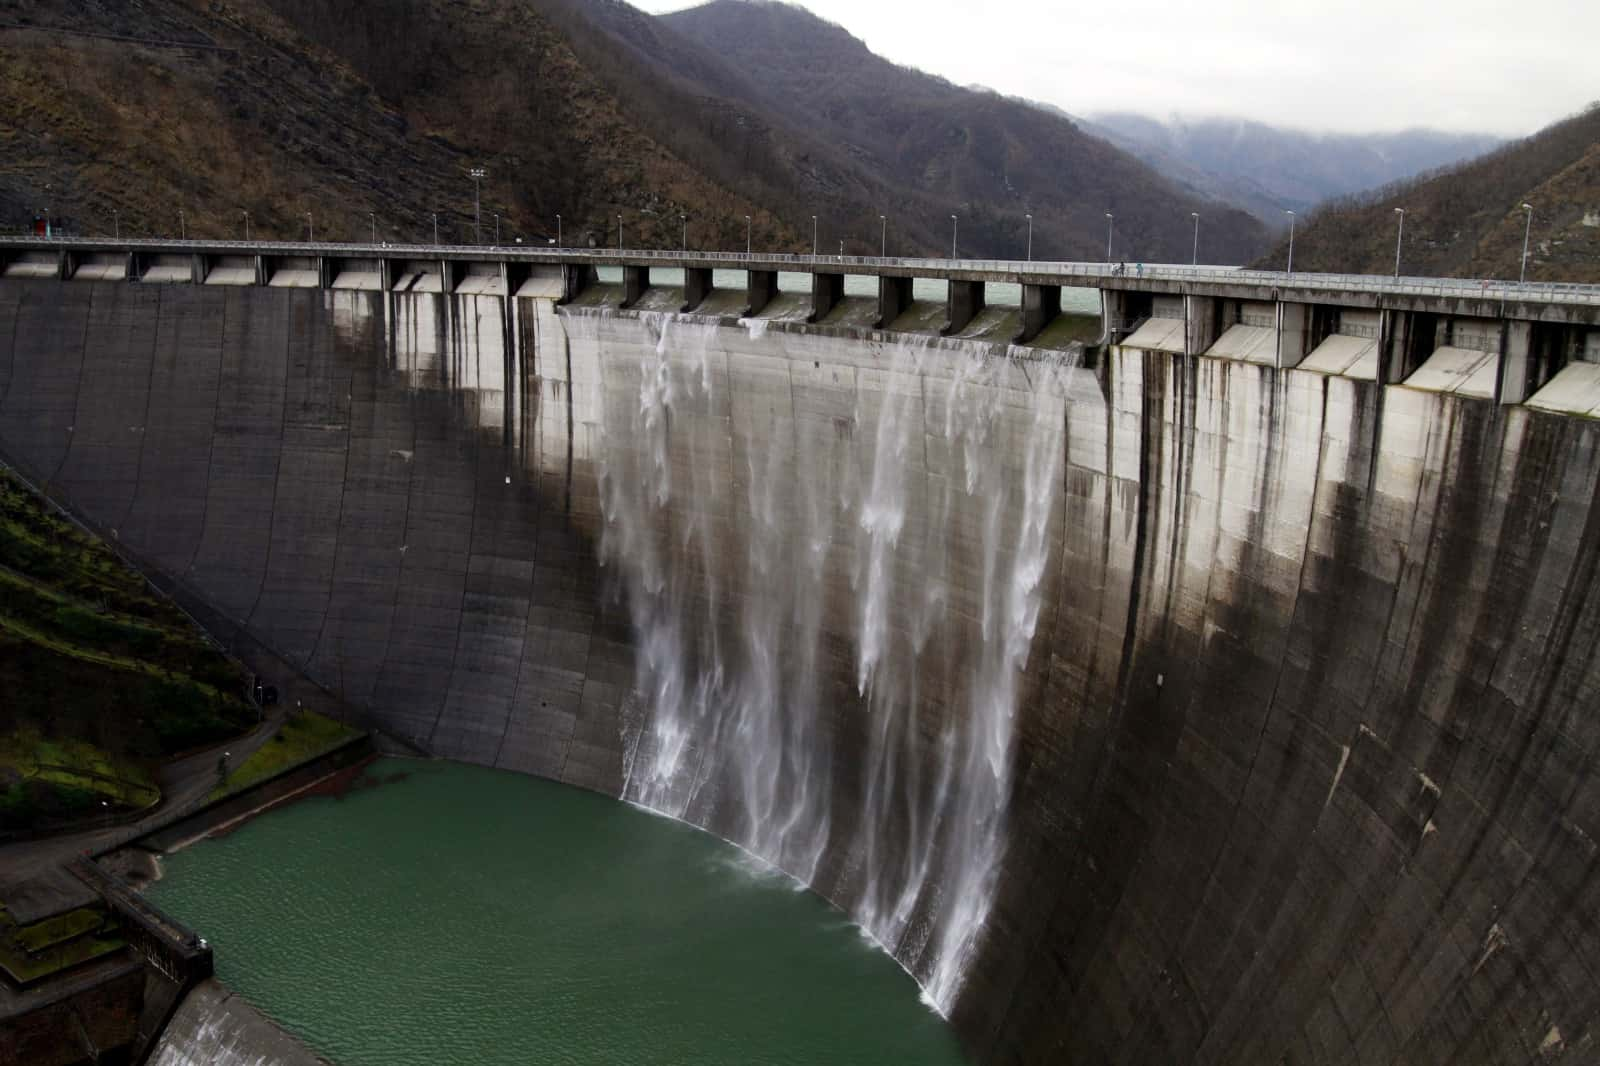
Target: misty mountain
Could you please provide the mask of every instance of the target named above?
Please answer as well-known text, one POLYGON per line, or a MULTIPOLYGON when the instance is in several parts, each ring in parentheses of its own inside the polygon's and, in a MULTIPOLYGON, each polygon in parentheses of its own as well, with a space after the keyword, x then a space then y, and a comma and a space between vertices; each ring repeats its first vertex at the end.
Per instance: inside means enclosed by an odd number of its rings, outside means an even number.
POLYGON ((891 216, 891 234, 907 225, 907 199, 937 198, 948 236, 948 214, 960 214, 963 254, 1020 256, 1026 247, 1026 213, 1035 215, 1035 255, 1040 258, 1100 258, 1105 254, 1106 212, 1115 213, 1118 258, 1185 261, 1190 257, 1191 210, 1205 214, 1201 256, 1215 262, 1240 262, 1260 247, 1266 230, 1257 218, 1178 185, 1104 139, 1086 134, 1076 123, 1026 102, 961 86, 884 60, 844 29, 793 5, 749 0, 715 0, 707 5, 658 17, 662 23, 724 60, 754 87, 761 108, 835 146, 896 193, 844 222, 848 234, 871 247, 880 211, 891 216))
POLYGON ((1501 144, 1503 139, 1485 134, 1455 134, 1421 129, 1379 134, 1319 134, 1233 119, 1161 120, 1126 113, 1095 115, 1085 127, 1118 145, 1194 192, 1239 205, 1274 227, 1282 226, 1284 210, 1304 212, 1323 201, 1383 186, 1476 156, 1501 144))
MULTIPOLYGON (((1528 138, 1508 144, 1437 175, 1404 182, 1369 195, 1327 203, 1312 214, 1295 238, 1296 269, 1385 273, 1393 269, 1399 219, 1396 208, 1405 209, 1401 271, 1405 274, 1513 279, 1519 275, 1524 237, 1529 236, 1528 280, 1594 282, 1600 278, 1600 107, 1599 103, 1528 138), (1521 206, 1524 202, 1532 205, 1531 219, 1521 206)), ((1261 264, 1282 268, 1287 250, 1281 243, 1261 264)))

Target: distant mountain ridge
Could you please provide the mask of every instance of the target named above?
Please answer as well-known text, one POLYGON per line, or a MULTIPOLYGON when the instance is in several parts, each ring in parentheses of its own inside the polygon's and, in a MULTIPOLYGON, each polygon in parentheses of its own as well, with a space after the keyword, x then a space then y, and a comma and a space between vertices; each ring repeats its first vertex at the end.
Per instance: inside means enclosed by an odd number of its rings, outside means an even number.
POLYGON ((1191 252, 1191 212, 1200 211, 1210 220, 1202 236, 1202 256, 1218 263, 1249 259, 1268 231, 1255 217, 1182 187, 1066 118, 992 92, 959 87, 943 79, 888 62, 842 28, 789 3, 717 0, 702 6, 660 16, 662 22, 724 60, 755 88, 762 108, 818 135, 896 191, 895 196, 844 222, 850 235, 871 248, 880 212, 891 216, 891 245, 902 243, 904 226, 926 224, 907 217, 906 202, 932 196, 945 205, 940 220, 959 213, 962 251, 978 255, 1023 255, 1027 244, 1027 213, 1035 216, 1034 251, 1039 258, 1103 258, 1108 211, 1115 215, 1114 257, 1187 262, 1191 252))
POLYGON ((1197 193, 1242 206, 1275 228, 1281 226, 1285 209, 1303 213, 1323 201, 1380 187, 1477 156, 1502 144, 1504 139, 1488 134, 1462 134, 1420 129, 1378 134, 1320 134, 1243 120, 1214 118, 1160 120, 1134 114, 1098 114, 1084 121, 1086 128, 1118 145, 1197 193))
MULTIPOLYGON (((44 208, 90 232, 240 236, 246 211, 258 236, 352 238, 433 239, 435 214, 441 240, 474 240, 472 167, 484 166, 484 225, 516 236, 549 239, 559 213, 566 242, 675 248, 688 221, 690 244, 726 251, 744 247, 747 214, 757 249, 798 251, 823 250, 867 254, 880 249, 880 215, 888 215, 891 252, 948 255, 952 214, 960 216, 959 252, 969 256, 1023 256, 1030 210, 1038 257, 1085 258, 1104 255, 1104 211, 1117 214, 1116 254, 1151 259, 1186 256, 1189 211, 1223 212, 1074 125, 987 93, 975 93, 884 62, 844 33, 796 9, 713 5, 695 17, 748 14, 780 20, 766 31, 788 35, 772 62, 751 64, 752 50, 709 45, 695 32, 704 21, 654 17, 618 0, 398 0, 382 5, 329 5, 321 0, 147 0, 134 6, 107 0, 45 0, 0 27, 0 212, 6 225, 27 225, 44 208), (772 81, 832 51, 846 57, 836 93, 825 92, 828 64, 817 62, 808 97, 772 81), (866 85, 847 77, 855 65, 881 79, 866 85)), ((1271 233, 1241 212, 1207 246, 1207 257, 1242 263, 1267 247, 1271 233)))
MULTIPOLYGON (((1296 269, 1385 273, 1393 271, 1400 209, 1406 210, 1400 268, 1402 274, 1513 279, 1519 276, 1525 234, 1529 237, 1528 280, 1600 283, 1600 107, 1598 103, 1531 136, 1444 171, 1360 196, 1326 204, 1312 215, 1296 237, 1294 256, 1296 269)), ((1282 268, 1287 248, 1281 243, 1260 264, 1282 268)))

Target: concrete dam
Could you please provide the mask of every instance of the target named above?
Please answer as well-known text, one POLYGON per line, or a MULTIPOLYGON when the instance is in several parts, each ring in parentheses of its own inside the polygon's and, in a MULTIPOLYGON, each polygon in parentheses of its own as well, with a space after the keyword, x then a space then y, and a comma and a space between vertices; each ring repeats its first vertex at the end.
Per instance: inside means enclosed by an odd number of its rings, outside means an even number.
POLYGON ((272 280, 259 262, 231 284, 221 259, 173 278, 28 270, 16 259, 0 284, 0 454, 136 560, 225 641, 288 661, 379 726, 437 755, 540 775, 611 794, 701 826, 776 864, 836 903, 902 963, 981 1063, 1490 1063, 1594 1060, 1600 972, 1600 721, 1600 424, 1571 410, 1592 372, 1592 322, 1500 321, 1495 361, 1471 363, 1476 325, 1429 309, 1364 330, 1360 308, 1317 328, 1287 366, 1281 310, 1272 361, 1229 349, 1266 329, 1243 296, 1172 299, 1156 278, 1105 295, 1110 344, 1014 347, 1037 303, 991 308, 953 276, 949 337, 894 325, 924 320, 908 287, 891 283, 872 309, 826 280, 797 314, 795 294, 699 291, 652 289, 647 265, 613 285, 537 263, 518 278, 400 266, 373 285, 338 267, 272 280), (1328 369, 1328 344, 1352 357, 1328 369))

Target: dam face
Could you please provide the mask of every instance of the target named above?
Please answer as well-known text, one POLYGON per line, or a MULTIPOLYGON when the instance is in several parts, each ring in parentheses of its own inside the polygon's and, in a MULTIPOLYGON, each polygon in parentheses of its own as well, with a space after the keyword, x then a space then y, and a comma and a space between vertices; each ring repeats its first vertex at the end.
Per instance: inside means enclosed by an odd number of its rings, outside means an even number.
POLYGON ((36 281, 0 281, 0 453, 177 590, 221 639, 272 649, 382 726, 442 756, 534 773, 618 796, 706 827, 784 868, 845 909, 915 975, 981 1062, 1492 1063, 1592 1056, 1600 971, 1597 738, 1600 424, 1513 406, 1295 370, 1112 348, 1095 366, 889 334, 832 337, 767 323, 567 309, 520 297, 508 332, 498 297, 36 281))

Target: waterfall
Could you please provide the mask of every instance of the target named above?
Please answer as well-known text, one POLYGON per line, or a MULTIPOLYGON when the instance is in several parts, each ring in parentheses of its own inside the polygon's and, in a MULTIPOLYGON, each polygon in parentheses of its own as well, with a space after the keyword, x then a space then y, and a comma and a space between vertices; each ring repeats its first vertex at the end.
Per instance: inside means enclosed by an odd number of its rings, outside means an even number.
POLYGON ((601 515, 600 555, 635 630, 637 708, 627 738, 625 799, 709 827, 835 899, 920 980, 928 1003, 948 1013, 988 916, 1004 854, 1015 728, 1059 522, 1068 370, 1062 363, 907 341, 872 346, 764 331, 753 320, 745 333, 668 314, 622 318, 563 316, 600 361, 601 391, 596 439, 601 515), (818 346, 850 343, 852 356, 825 365, 818 346))

